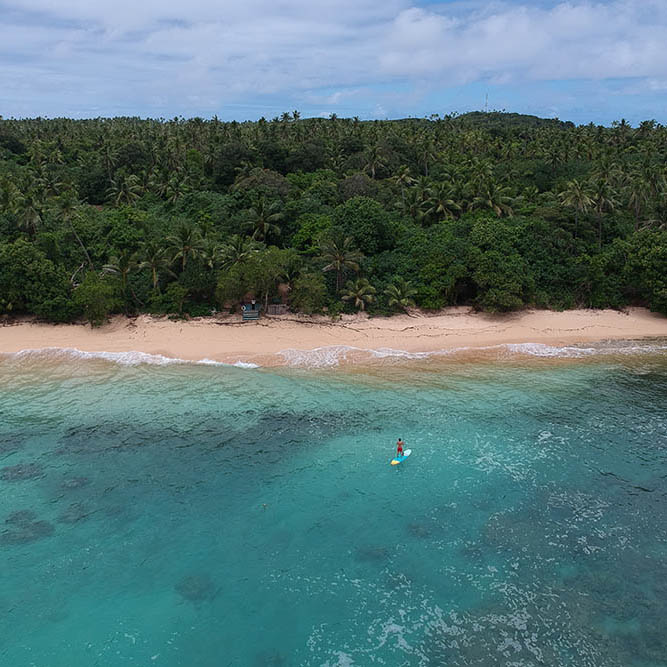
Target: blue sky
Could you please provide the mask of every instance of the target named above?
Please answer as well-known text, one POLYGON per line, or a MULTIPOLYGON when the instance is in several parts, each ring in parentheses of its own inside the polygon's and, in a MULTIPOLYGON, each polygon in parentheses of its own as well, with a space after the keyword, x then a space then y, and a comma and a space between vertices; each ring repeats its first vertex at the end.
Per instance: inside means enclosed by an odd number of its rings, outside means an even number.
POLYGON ((667 124, 667 0, 489 2, 458 0, 450 2, 385 0, 191 0, 187 3, 153 0, 0 0, 0 115, 7 117, 59 116, 84 117, 131 115, 169 118, 178 115, 241 120, 275 116, 297 108, 303 116, 358 116, 362 118, 394 118, 482 110, 487 96, 489 108, 605 125, 624 117, 633 124, 649 118, 667 124))

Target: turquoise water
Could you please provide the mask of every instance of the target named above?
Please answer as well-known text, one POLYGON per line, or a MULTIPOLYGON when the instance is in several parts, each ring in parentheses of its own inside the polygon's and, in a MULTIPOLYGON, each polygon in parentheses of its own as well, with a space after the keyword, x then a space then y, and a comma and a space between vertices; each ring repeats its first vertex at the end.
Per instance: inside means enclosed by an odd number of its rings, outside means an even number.
POLYGON ((667 354, 660 352, 568 360, 529 358, 508 352, 485 360, 430 359, 328 369, 243 369, 225 366, 125 364, 73 355, 29 354, 0 359, 0 665, 49 667, 145 665, 217 667, 223 665, 496 665, 667 666, 667 354), (400 435, 414 454, 398 468, 388 465, 400 435))

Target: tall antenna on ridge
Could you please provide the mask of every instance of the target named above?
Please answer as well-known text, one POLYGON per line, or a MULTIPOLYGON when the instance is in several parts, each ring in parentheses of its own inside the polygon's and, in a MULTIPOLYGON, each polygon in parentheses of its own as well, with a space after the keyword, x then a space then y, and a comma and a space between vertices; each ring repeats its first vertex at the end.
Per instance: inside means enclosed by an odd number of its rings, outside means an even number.
POLYGON ((486 94, 485 101, 484 112, 487 113, 488 113, 488 91, 486 94))

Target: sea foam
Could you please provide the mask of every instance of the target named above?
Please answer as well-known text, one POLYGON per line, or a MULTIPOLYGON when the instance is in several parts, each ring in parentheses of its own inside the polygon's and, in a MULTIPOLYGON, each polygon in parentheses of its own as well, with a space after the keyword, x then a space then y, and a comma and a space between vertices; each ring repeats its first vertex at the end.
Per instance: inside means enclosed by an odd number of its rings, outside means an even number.
POLYGON ((304 349, 289 348, 278 353, 289 367, 317 368, 335 367, 342 364, 357 363, 366 363, 382 359, 405 360, 422 360, 439 357, 452 357, 463 354, 477 353, 494 355, 500 358, 526 356, 548 358, 584 358, 594 356, 622 354, 624 355, 660 353, 667 351, 667 344, 663 339, 651 343, 633 340, 604 341, 586 346, 571 345, 567 346, 556 346, 539 343, 530 343, 502 344, 476 347, 466 346, 427 352, 412 352, 390 348, 368 349, 344 345, 324 346, 308 350, 304 349))
POLYGON ((206 358, 198 360, 189 360, 157 354, 153 354, 137 351, 116 352, 96 351, 85 351, 73 348, 44 347, 46 348, 25 349, 4 356, 8 359, 23 362, 50 360, 56 361, 101 360, 111 362, 123 366, 153 365, 159 366, 178 365, 231 366, 248 369, 259 368, 257 364, 241 361, 233 363, 225 363, 206 358))

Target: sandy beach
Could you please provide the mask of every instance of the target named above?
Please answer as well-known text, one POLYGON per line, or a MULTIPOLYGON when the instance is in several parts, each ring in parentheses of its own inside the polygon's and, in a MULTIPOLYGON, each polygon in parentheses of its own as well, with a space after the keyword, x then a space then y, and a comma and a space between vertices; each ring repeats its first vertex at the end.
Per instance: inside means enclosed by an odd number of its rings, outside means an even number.
POLYGON ((96 328, 80 324, 52 325, 28 321, 6 322, 0 329, 0 353, 14 353, 25 349, 66 348, 90 352, 138 352, 188 360, 207 359, 229 363, 248 362, 263 365, 281 365, 300 352, 342 347, 363 350, 392 350, 415 353, 509 344, 534 343, 558 346, 607 340, 667 337, 667 318, 639 307, 620 312, 611 310, 527 311, 505 315, 480 314, 462 307, 447 309, 436 314, 417 313, 386 318, 368 318, 364 315, 345 316, 334 323, 328 318, 293 315, 264 317, 259 321, 242 323, 239 316, 222 316, 181 321, 143 316, 132 318, 117 316, 104 326, 96 328))

